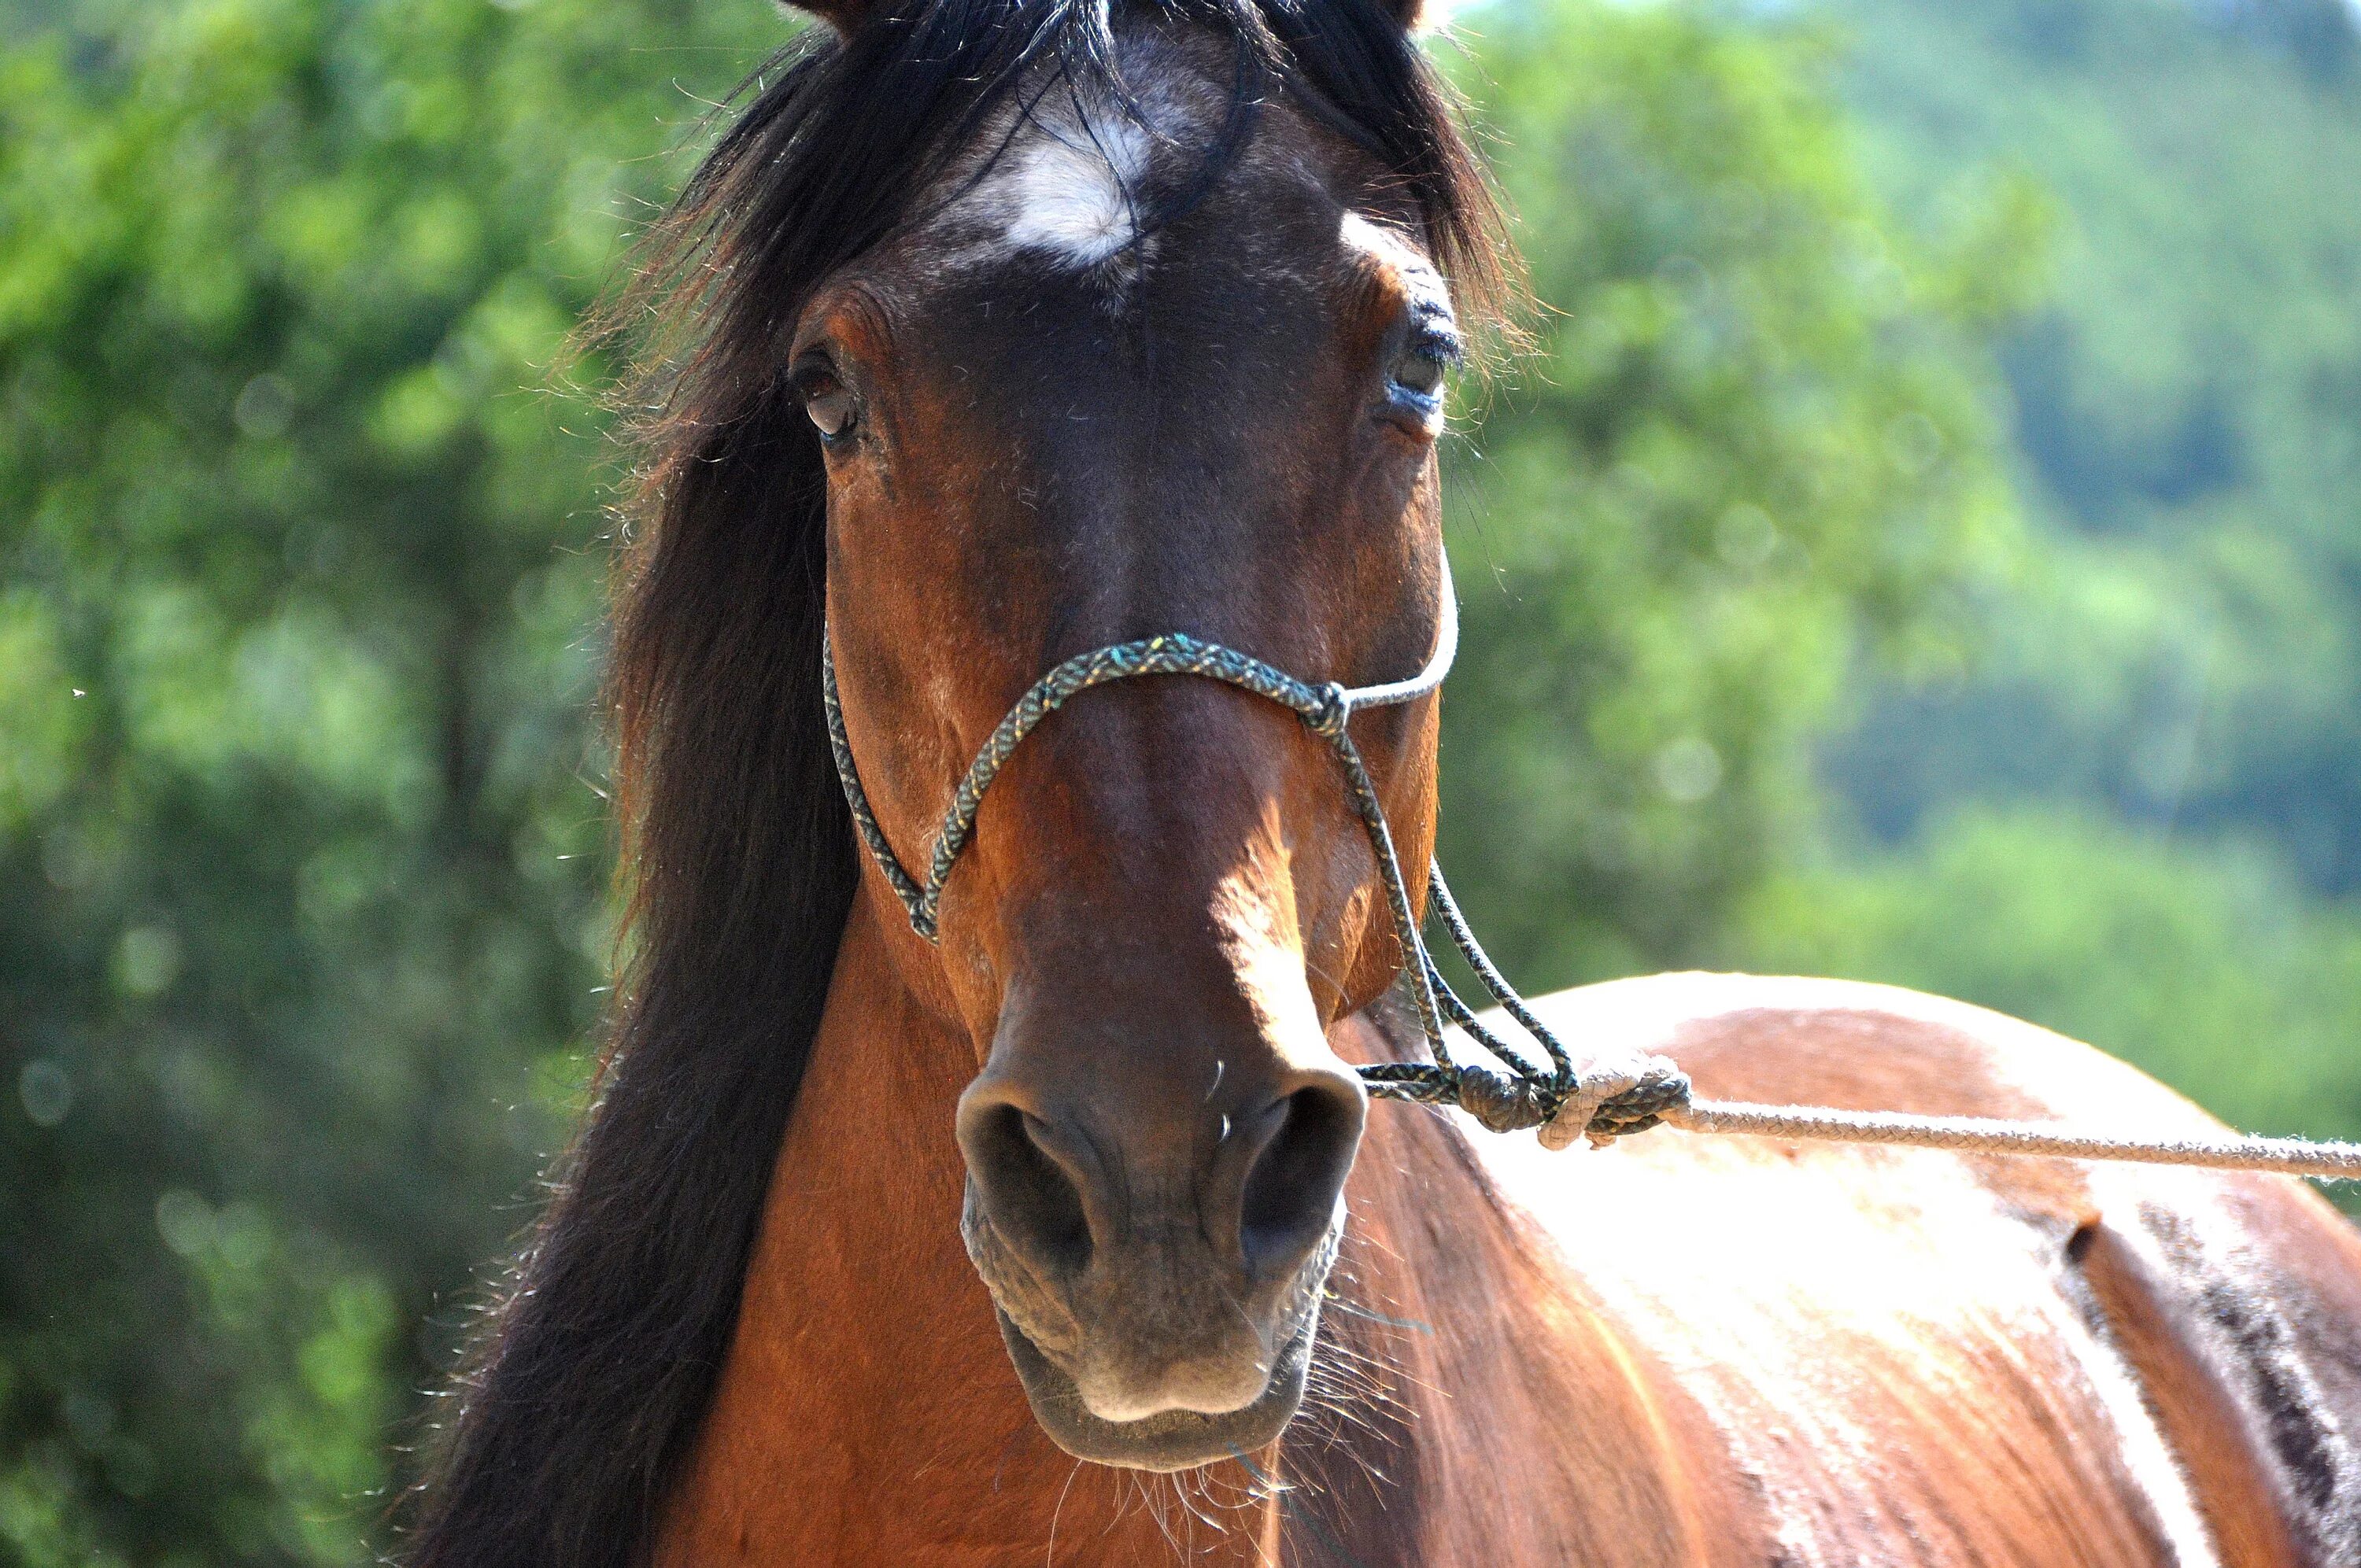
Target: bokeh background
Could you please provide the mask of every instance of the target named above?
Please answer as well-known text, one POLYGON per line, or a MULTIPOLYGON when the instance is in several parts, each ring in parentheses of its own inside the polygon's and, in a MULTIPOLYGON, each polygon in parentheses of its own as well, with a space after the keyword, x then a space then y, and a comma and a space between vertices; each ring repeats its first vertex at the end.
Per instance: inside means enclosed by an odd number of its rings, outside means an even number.
MULTIPOLYGON (((1835 972, 1930 987, 2031 1017, 2130 1057, 2245 1126, 2361 1135, 2361 38, 2345 0, 1489 0, 1435 49, 1475 99, 1543 302, 1532 358, 1466 399, 1447 462, 1469 644, 1447 703, 1445 861, 1497 951, 1532 988, 1683 964, 1835 972)), ((594 718, 611 446, 597 358, 566 360, 566 335, 707 134, 703 119, 786 26, 755 0, 0 0, 0 1562, 27 1564, 361 1563, 376 1550, 421 1400, 581 1092, 612 938, 604 749, 594 718)))

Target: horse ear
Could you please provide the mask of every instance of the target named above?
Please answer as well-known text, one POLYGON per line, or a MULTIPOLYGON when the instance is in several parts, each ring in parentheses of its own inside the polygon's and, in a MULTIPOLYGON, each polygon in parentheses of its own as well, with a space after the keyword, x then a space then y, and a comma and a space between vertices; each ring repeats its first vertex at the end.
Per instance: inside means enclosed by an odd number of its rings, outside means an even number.
POLYGON ((818 18, 830 26, 842 37, 850 37, 861 25, 874 7, 875 0, 774 0, 780 11, 789 16, 807 16, 818 18))

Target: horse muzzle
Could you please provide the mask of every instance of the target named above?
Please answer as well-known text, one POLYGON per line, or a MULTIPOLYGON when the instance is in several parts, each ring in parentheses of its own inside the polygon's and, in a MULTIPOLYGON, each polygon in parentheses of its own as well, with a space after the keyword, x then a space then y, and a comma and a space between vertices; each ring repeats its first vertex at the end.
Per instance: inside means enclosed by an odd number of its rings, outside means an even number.
POLYGON ((1140 1131, 1157 1122, 1136 1099, 1126 1107, 1131 1133, 1069 1106, 1053 1112, 1008 1078, 987 1071, 962 1098, 958 1127, 970 1174, 961 1230, 970 1255, 992 1294, 1013 1363, 1041 1426, 1069 1453, 1101 1463, 1167 1472, 1258 1450, 1275 1439, 1300 1405, 1317 1326, 1319 1302, 1343 1226, 1342 1184, 1362 1129, 1367 1099, 1342 1066, 1289 1071, 1272 1092, 1246 1091, 1256 1110, 1211 1113, 1224 1133, 1206 1149, 1140 1131))

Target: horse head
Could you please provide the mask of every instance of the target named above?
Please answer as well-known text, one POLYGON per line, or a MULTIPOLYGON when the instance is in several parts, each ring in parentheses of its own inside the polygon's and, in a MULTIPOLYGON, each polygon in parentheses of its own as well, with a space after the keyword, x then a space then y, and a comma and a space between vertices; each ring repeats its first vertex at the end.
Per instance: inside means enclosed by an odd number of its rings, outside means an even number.
MULTIPOLYGON (((903 223, 817 282, 796 313, 779 367, 824 457, 828 622, 847 741, 884 842, 923 854, 971 758, 1042 671, 1091 649, 1174 631, 1229 645, 1312 682, 1376 683, 1420 670, 1441 635, 1444 595, 1436 464, 1444 377, 1461 351, 1429 197, 1353 112, 1248 37, 1145 12, 1116 17, 1098 67, 1056 57, 1017 68, 1009 91, 964 126, 903 223)), ((1328 1035, 1388 985, 1402 955, 1333 751, 1286 709, 1234 686, 1176 675, 1119 683, 1077 696, 1007 758, 942 894, 936 941, 900 948, 914 983, 972 1042, 978 1070, 956 1118, 969 1178, 962 1230, 1037 1416, 1058 1442, 1082 1457, 1156 1469, 1192 1465, 1270 1442, 1297 1409, 1367 1097, 1328 1035)), ((1435 715, 1432 701, 1357 716, 1352 728, 1411 865, 1423 865, 1434 812, 1435 715)), ((1424 83, 1406 38, 1394 38, 1390 68, 1424 83)))

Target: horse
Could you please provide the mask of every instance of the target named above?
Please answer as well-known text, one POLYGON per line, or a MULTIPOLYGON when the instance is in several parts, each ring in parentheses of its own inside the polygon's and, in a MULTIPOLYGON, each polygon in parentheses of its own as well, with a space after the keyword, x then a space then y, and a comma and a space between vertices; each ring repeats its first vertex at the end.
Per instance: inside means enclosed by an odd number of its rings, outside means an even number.
MULTIPOLYGON (((1433 656, 1447 605, 1435 454, 1444 379, 1513 281, 1485 177, 1413 36, 1415 0, 813 0, 817 19, 759 82, 661 225, 617 314, 645 334, 642 471, 616 593, 611 675, 632 938, 593 1103, 454 1394, 402 1548, 412 1564, 1719 1564, 2319 1565, 2361 1562, 2361 1240, 2316 1194, 2288 1179, 1653 1133, 1563 1154, 1428 1106, 1371 1106, 1356 1068, 1415 1047, 1394 986, 1405 955, 1329 746, 1284 708, 1230 685, 1166 674, 1081 694, 1008 755, 925 934, 856 828, 914 855, 1008 705, 1060 660, 1129 639, 1183 633, 1246 651, 1312 683, 1395 680, 1433 656), (865 828, 835 766, 823 697, 829 669, 865 828)), ((2087 1047, 1960 1003, 1838 981, 1669 974, 1565 992, 1535 1005, 1568 1040, 1673 1058, 1704 1091, 1750 1100, 2058 1118, 2174 1133, 2214 1124, 2168 1090, 2087 1047)), ((1434 830, 1437 703, 1432 696, 1345 719, 1408 866, 1425 866, 1434 830)))

